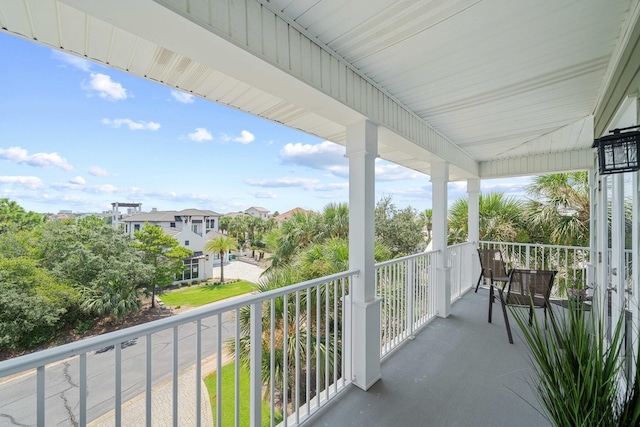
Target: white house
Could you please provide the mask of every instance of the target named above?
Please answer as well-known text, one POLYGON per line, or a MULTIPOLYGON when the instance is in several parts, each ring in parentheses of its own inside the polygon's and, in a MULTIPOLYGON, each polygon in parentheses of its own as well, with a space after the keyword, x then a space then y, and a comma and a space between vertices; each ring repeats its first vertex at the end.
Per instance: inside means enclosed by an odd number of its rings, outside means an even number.
POLYGON ((243 212, 248 215, 266 220, 270 217, 270 211, 264 208, 260 207, 250 207, 243 212))
POLYGON ((184 260, 185 269, 181 278, 175 282, 188 281, 197 279, 205 280, 213 277, 213 267, 220 264, 219 253, 205 253, 204 248, 207 242, 218 235, 218 226, 220 214, 210 210, 187 209, 180 211, 159 211, 154 208, 151 212, 141 213, 130 216, 122 221, 125 225, 124 230, 133 238, 136 230, 141 230, 146 223, 162 227, 163 231, 174 238, 184 247, 195 252, 192 256, 184 260))

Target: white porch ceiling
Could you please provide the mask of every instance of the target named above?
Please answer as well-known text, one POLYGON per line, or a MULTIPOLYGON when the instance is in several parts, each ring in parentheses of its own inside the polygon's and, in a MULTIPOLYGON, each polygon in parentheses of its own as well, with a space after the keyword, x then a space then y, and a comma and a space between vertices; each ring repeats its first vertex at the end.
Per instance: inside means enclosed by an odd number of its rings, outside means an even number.
POLYGON ((624 49, 632 43, 640 9, 637 0, 421 0, 135 0, 0 0, 0 25, 3 31, 105 64, 345 145, 346 126, 366 118, 380 124, 379 151, 383 158, 429 174, 432 161, 449 161, 452 180, 478 176, 483 178, 585 168, 592 164, 593 118, 608 90, 624 49))

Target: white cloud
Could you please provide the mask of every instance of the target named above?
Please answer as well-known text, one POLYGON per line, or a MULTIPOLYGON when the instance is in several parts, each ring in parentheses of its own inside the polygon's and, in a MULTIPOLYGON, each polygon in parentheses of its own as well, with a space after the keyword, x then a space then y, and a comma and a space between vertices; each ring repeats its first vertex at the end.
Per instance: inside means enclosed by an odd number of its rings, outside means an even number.
POLYGON ((319 182, 315 179, 304 178, 284 177, 285 178, 265 179, 249 179, 245 180, 245 183, 252 186, 263 187, 275 188, 288 187, 298 187, 311 188, 319 182))
POLYGON ((210 132, 209 132, 204 128, 196 128, 196 132, 188 134, 188 138, 193 141, 197 142, 201 142, 206 141, 214 139, 213 138, 210 132))
POLYGON ((51 55, 56 59, 67 64, 86 72, 90 72, 92 63, 89 61, 77 56, 66 53, 61 51, 53 50, 51 55))
POLYGON ((107 169, 101 167, 95 166, 93 166, 89 168, 88 173, 94 176, 101 176, 99 177, 108 176, 117 176, 117 174, 109 172, 107 169))
POLYGON ((186 104, 190 104, 194 102, 194 96, 181 91, 171 90, 171 96, 178 102, 186 104))
POLYGON ((327 141, 317 144, 288 143, 280 150, 280 157, 283 162, 308 167, 314 169, 329 171, 339 176, 348 176, 348 162, 345 156, 345 148, 341 146, 327 141))
POLYGON ((264 191, 250 192, 249 194, 257 198, 262 199, 273 199, 277 198, 277 195, 269 190, 264 191))
POLYGON ((27 150, 20 147, 11 147, 7 149, 0 149, 0 158, 15 162, 16 163, 22 163, 37 167, 52 168, 57 168, 68 171, 74 168, 63 158, 56 153, 37 153, 29 155, 27 150))
POLYGON ((101 120, 103 124, 108 125, 115 128, 119 128, 123 125, 127 125, 130 130, 149 130, 154 131, 158 130, 161 126, 160 124, 153 122, 148 122, 140 121, 136 122, 128 118, 122 119, 109 119, 105 118, 101 120))
POLYGON ((81 185, 85 185, 86 183, 85 179, 83 177, 79 176, 76 177, 71 179, 70 178, 69 183, 72 184, 81 185))
POLYGON ((375 171, 376 179, 382 181, 393 181, 407 179, 422 179, 427 180, 428 176, 426 175, 396 164, 392 164, 380 159, 377 159, 375 167, 375 171))
POLYGON ((58 190, 76 190, 88 193, 95 194, 112 194, 120 190, 118 187, 109 184, 97 185, 86 185, 78 183, 70 182, 74 180, 72 180, 68 183, 57 183, 51 184, 51 187, 58 190))
POLYGON ((338 183, 318 184, 313 186, 313 189, 317 191, 331 191, 348 189, 349 185, 349 184, 345 182, 346 183, 338 183))
POLYGON ((113 101, 122 100, 128 97, 126 89, 119 83, 112 81, 110 76, 99 73, 90 73, 90 80, 88 84, 83 86, 84 89, 93 92, 97 92, 98 96, 113 101))
POLYGON ((255 140, 255 136, 250 132, 246 130, 242 130, 240 136, 235 137, 225 134, 222 135, 221 140, 223 142, 237 142, 243 144, 248 144, 254 141, 255 140))
POLYGON ((238 142, 242 144, 248 144, 254 141, 255 140, 255 136, 253 134, 246 130, 242 130, 241 132, 241 136, 233 138, 233 142, 238 142))
POLYGON ((0 183, 8 184, 12 184, 33 189, 42 188, 43 186, 42 180, 40 178, 33 176, 0 176, 0 183))

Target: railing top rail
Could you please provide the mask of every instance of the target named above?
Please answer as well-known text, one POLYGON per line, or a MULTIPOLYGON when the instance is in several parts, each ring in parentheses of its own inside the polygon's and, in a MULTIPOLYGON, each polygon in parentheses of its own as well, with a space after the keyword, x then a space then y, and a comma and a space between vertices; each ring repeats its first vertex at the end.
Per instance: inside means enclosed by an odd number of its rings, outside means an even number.
POLYGON ((459 243, 447 246, 447 249, 459 247, 470 245, 477 245, 477 242, 461 242, 463 243, 459 243))
POLYGON ((483 244, 508 245, 513 246, 518 246, 541 247, 548 247, 564 249, 585 250, 589 250, 589 247, 576 246, 558 245, 545 244, 529 243, 505 242, 491 241, 481 241, 478 243, 483 244))
POLYGON ((381 262, 375 264, 375 268, 378 268, 394 264, 419 257, 431 255, 440 252, 439 250, 434 250, 430 251, 427 251, 398 258, 381 262))
POLYGON ((138 325, 121 330, 108 333, 98 336, 25 355, 17 358, 0 361, 0 378, 75 356, 100 349, 106 346, 155 333, 160 331, 220 314, 249 305, 265 301, 329 282, 360 274, 358 270, 349 270, 343 272, 307 281, 266 292, 250 295, 230 301, 223 301, 174 316, 138 325))

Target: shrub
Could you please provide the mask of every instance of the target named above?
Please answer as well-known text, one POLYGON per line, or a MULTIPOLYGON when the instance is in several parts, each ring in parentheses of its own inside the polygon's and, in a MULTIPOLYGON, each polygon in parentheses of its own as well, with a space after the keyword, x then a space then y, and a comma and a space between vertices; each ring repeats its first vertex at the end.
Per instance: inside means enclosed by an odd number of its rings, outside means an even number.
POLYGON ((636 377, 627 377, 627 392, 619 385, 620 377, 627 376, 623 361, 634 356, 625 351, 625 341, 622 333, 625 316, 624 311, 617 325, 612 325, 611 340, 608 346, 605 321, 595 319, 595 315, 586 316, 581 304, 570 300, 568 313, 563 319, 551 315, 551 328, 540 326, 537 319, 529 326, 528 314, 513 307, 512 311, 528 345, 535 374, 531 385, 544 410, 545 416, 554 426, 636 426, 640 424, 640 362, 636 361, 636 377))

